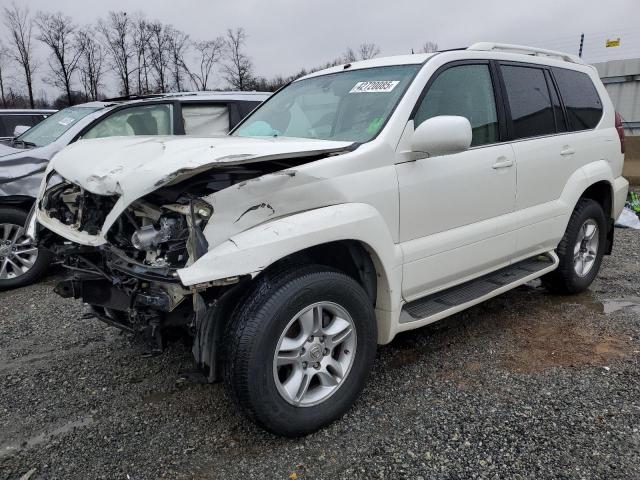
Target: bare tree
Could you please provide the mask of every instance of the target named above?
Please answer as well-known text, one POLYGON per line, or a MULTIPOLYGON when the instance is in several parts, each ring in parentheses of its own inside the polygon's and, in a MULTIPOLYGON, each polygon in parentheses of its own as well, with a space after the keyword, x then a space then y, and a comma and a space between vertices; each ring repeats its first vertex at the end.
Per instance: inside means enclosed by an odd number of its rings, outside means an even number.
POLYGON ((380 54, 381 50, 380 50, 379 46, 374 43, 368 42, 362 43, 359 47, 359 55, 361 60, 366 60, 371 59, 375 57, 380 54))
POLYGON ((33 75, 37 65, 33 57, 32 33, 33 27, 33 21, 28 7, 21 8, 14 2, 10 8, 4 7, 3 12, 4 22, 8 30, 12 45, 11 55, 23 69, 29 97, 30 108, 34 108, 33 81, 33 75))
POLYGON ((170 56, 169 45, 169 38, 167 34, 167 28, 159 20, 148 24, 149 34, 149 42, 150 62, 152 70, 155 76, 158 91, 163 93, 167 91, 167 75, 169 67, 170 56))
POLYGON ((423 53, 433 53, 438 51, 438 45, 436 42, 428 41, 423 44, 421 51, 423 53))
POLYGON ((132 72, 132 61, 133 49, 132 44, 131 21, 127 16, 126 12, 114 12, 109 12, 106 20, 99 20, 98 25, 98 30, 104 38, 106 47, 109 55, 112 66, 119 78, 122 89, 122 93, 126 96, 131 95, 130 80, 132 72))
POLYGON ((185 72, 190 76, 191 76, 185 62, 185 57, 190 46, 189 36, 183 32, 170 26, 169 26, 167 30, 170 54, 171 73, 173 88, 177 91, 184 91, 183 74, 185 72))
POLYGON ((197 53, 198 71, 187 70, 187 73, 198 90, 204 91, 208 89, 208 84, 213 67, 222 57, 224 46, 224 39, 219 38, 213 40, 194 42, 193 47, 197 53))
POLYGON ((227 62, 223 64, 223 69, 226 79, 232 87, 238 90, 244 90, 249 89, 253 80, 253 66, 251 61, 242 50, 246 40, 246 35, 243 28, 239 27, 234 30, 228 28, 225 40, 225 46, 227 62))
POLYGON ((93 33, 88 27, 87 29, 79 31, 77 36, 78 48, 82 53, 79 63, 80 78, 84 88, 86 97, 92 100, 98 100, 102 76, 104 72, 105 55, 105 51, 103 47, 99 42, 95 40, 93 33))
POLYGON ((6 68, 8 55, 8 51, 6 46, 0 41, 0 98, 2 102, 2 107, 7 109, 7 101, 5 93, 6 72, 6 68))
POLYGON ((72 77, 77 68, 82 52, 77 41, 75 41, 76 27, 72 22, 71 18, 60 13, 52 14, 39 12, 36 18, 36 22, 39 28, 39 34, 38 39, 50 48, 53 55, 49 57, 49 64, 52 74, 52 83, 56 86, 63 89, 66 94, 69 106, 73 104, 72 93, 72 77))
POLYGON ((347 47, 342 57, 339 61, 339 63, 351 63, 357 61, 357 57, 355 52, 354 51, 351 47, 347 47))
POLYGON ((149 81, 149 71, 150 67, 149 63, 149 44, 151 33, 148 22, 142 13, 137 14, 133 23, 133 45, 135 52, 137 65, 136 69, 137 79, 137 93, 142 94, 150 92, 149 81))

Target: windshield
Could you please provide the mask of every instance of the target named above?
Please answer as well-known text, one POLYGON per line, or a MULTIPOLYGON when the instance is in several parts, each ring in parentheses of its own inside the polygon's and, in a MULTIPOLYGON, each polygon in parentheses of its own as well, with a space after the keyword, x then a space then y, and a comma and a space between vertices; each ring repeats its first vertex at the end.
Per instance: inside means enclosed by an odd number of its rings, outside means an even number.
POLYGON ((393 111, 397 103, 421 65, 400 65, 339 72, 306 79, 294 82, 273 96, 249 117, 244 122, 232 135, 238 136, 279 136, 360 142, 366 142, 375 137, 393 111))
POLYGON ((32 144, 39 147, 45 146, 58 139, 64 133, 80 120, 91 113, 104 107, 81 107, 69 107, 54 114, 28 130, 16 139, 17 142, 24 142, 27 144, 32 144))

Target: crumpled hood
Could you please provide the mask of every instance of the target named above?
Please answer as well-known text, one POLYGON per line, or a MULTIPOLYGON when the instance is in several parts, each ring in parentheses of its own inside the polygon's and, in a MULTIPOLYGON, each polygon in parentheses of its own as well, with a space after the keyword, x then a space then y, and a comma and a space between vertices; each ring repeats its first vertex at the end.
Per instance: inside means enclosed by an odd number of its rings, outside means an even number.
POLYGON ((229 136, 205 138, 166 136, 139 137, 116 137, 78 141, 58 153, 48 167, 57 171, 61 176, 95 194, 106 195, 118 194, 132 201, 180 177, 190 176, 210 168, 215 164, 231 165, 256 161, 264 161, 342 151, 350 146, 351 142, 285 138, 254 138, 229 136))
POLYGON ((13 147, 3 142, 0 142, 0 158, 9 155, 23 151, 23 150, 16 148, 13 147))

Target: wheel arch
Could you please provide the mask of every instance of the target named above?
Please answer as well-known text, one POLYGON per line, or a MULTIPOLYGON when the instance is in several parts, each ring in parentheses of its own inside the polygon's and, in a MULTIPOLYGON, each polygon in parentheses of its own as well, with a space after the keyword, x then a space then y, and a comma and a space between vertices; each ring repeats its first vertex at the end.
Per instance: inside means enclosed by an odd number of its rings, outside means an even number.
POLYGON ((600 180, 590 185, 581 195, 578 200, 583 199, 589 199, 594 201, 600 205, 605 215, 606 223, 606 241, 604 251, 605 255, 610 255, 612 252, 614 237, 614 223, 615 219, 613 213, 613 205, 614 197, 613 186, 608 180, 600 180))
POLYGON ((585 198, 593 200, 600 204, 607 218, 612 218, 613 198, 613 186, 608 180, 601 180, 592 184, 587 188, 584 191, 579 198, 585 198))

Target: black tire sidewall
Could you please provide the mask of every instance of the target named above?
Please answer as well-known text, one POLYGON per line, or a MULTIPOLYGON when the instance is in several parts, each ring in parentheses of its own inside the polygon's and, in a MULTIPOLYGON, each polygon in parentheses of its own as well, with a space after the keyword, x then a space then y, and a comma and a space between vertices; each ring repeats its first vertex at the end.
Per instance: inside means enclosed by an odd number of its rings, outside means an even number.
POLYGON ((606 239, 606 230, 607 226, 604 213, 600 205, 594 201, 590 200, 582 200, 583 206, 576 215, 572 217, 567 229, 566 244, 560 259, 567 290, 573 293, 584 291, 589 287, 599 272, 603 257, 606 239), (574 267, 574 249, 580 229, 585 222, 591 218, 598 224, 598 247, 595 262, 588 274, 582 277, 577 274, 574 267))
POLYGON ((342 416, 355 400, 365 384, 375 356, 377 330, 371 301, 357 283, 343 274, 331 271, 320 271, 300 276, 285 283, 255 311, 255 318, 261 321, 263 327, 252 341, 253 345, 249 361, 253 367, 255 375, 249 383, 249 398, 256 421, 272 432, 292 436, 310 433, 342 416), (289 322, 299 312, 310 305, 323 301, 336 303, 346 310, 354 321, 357 341, 355 356, 349 374, 335 393, 319 405, 308 407, 295 407, 282 398, 277 389, 273 375, 273 361, 278 340, 289 322))
MULTIPOLYGON (((39 250, 37 259, 33 266, 25 273, 13 279, 0 279, 0 290, 10 289, 27 285, 35 282, 44 274, 51 262, 51 254, 47 251, 39 250)), ((11 207, 0 207, 0 224, 5 223, 9 223, 17 225, 25 225, 28 216, 28 212, 22 209, 11 207)))

